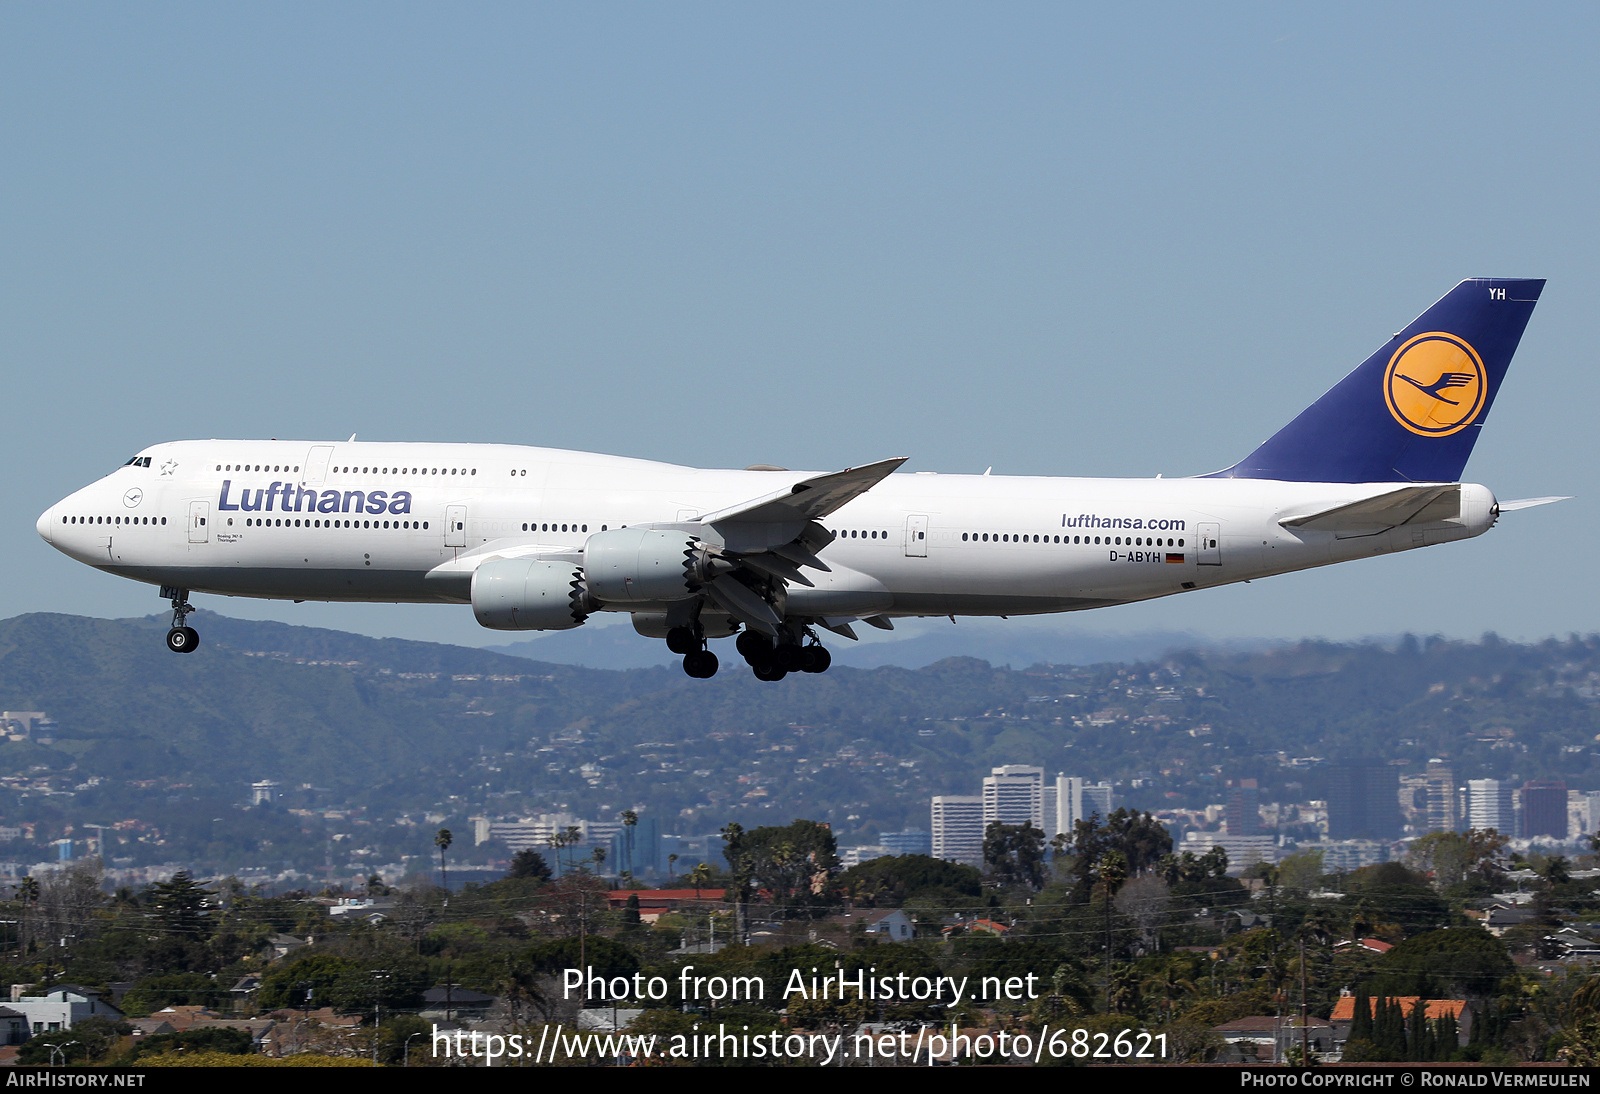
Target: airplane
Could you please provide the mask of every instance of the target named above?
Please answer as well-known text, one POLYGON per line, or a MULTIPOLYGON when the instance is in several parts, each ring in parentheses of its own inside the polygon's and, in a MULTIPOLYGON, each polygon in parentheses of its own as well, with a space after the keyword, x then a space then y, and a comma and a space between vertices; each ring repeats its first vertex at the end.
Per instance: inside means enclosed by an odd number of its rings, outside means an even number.
POLYGON ((1027 615, 1101 608, 1479 536, 1507 511, 1564 499, 1536 498, 1500 503, 1487 487, 1458 481, 1545 282, 1541 279, 1463 280, 1308 408, 1238 463, 1208 475, 1147 480, 899 473, 904 456, 831 472, 798 472, 760 464, 743 470, 700 469, 615 456, 503 444, 197 440, 157 443, 41 514, 36 530, 54 548, 100 570, 158 586, 173 611, 167 646, 191 654, 200 638, 187 621, 190 592, 271 599, 467 604, 484 627, 512 631, 567 631, 599 612, 627 612, 640 635, 664 639, 691 678, 710 678, 719 667, 709 643, 729 636, 757 679, 776 682, 791 672, 826 672, 832 659, 818 632, 857 638, 853 623, 892 630, 894 618, 1027 615))

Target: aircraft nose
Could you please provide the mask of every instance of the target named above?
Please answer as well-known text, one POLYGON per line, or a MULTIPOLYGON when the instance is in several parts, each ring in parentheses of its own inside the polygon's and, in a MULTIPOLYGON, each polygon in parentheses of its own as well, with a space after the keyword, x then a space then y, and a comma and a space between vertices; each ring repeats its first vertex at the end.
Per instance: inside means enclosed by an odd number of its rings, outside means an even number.
POLYGON ((40 516, 36 524, 36 529, 39 535, 48 543, 53 544, 53 530, 55 522, 55 508, 53 507, 40 516))

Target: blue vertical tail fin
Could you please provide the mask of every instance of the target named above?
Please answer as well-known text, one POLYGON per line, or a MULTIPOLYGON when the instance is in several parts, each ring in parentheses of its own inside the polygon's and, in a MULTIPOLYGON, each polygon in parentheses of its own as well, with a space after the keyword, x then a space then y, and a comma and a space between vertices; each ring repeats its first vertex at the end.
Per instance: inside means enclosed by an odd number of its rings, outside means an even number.
POLYGON ((1238 464, 1209 476, 1323 482, 1458 482, 1545 282, 1541 279, 1470 279, 1460 283, 1301 414, 1238 464))

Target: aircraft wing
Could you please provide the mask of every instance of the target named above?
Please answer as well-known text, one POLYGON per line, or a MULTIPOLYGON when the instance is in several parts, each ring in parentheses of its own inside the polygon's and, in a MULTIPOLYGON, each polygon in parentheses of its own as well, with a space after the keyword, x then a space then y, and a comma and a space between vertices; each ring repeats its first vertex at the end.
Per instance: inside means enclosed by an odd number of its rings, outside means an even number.
POLYGON ((804 479, 771 494, 700 517, 700 523, 721 525, 726 522, 767 523, 805 522, 826 517, 877 484, 906 462, 907 458, 900 457, 804 479))
POLYGON ((1370 533, 1408 523, 1428 523, 1460 516, 1460 490, 1459 483, 1401 488, 1359 501, 1340 505, 1310 513, 1281 518, 1278 523, 1284 527, 1344 533, 1370 533))

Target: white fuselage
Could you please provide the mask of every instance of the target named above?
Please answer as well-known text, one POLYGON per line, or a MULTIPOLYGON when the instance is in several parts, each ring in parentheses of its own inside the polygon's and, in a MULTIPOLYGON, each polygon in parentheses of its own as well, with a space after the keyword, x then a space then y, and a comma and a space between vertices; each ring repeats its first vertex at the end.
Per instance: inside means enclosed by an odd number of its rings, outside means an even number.
MULTIPOLYGON (((509 445, 211 440, 158 444, 103 479, 68 496, 39 518, 38 531, 54 547, 90 566, 152 584, 234 596, 329 601, 469 602, 473 569, 486 559, 575 553, 594 532, 626 526, 682 524, 781 488, 798 473, 697 469, 619 457, 509 445)), ((1494 523, 1494 498, 1484 486, 1461 486, 1459 512, 1449 519, 1353 532, 1284 527, 1281 521, 1382 495, 1397 484, 1300 483, 1260 479, 1092 479, 896 473, 820 522, 838 537, 819 554, 832 572, 807 571, 816 588, 791 587, 787 607, 791 615, 834 617, 1032 614, 1076 610, 1144 599, 1480 535, 1494 523)))

